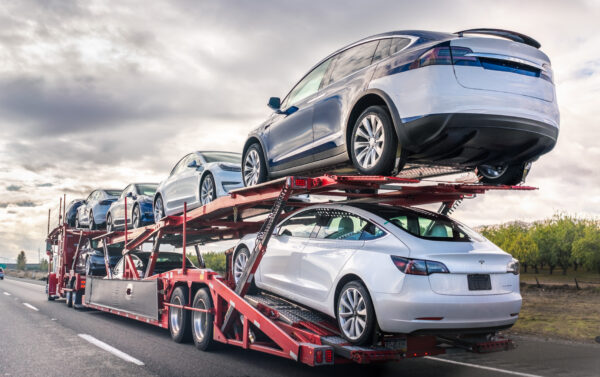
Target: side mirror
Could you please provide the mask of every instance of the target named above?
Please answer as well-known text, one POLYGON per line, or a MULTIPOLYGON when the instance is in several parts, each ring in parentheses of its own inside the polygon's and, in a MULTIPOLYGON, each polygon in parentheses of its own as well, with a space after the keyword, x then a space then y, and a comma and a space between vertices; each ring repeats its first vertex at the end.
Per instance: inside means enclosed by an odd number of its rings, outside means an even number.
POLYGON ((271 97, 268 102, 268 106, 272 109, 275 110, 279 110, 281 106, 281 101, 279 97, 271 97))
POLYGON ((126 195, 126 197, 131 198, 133 197, 133 193, 132 192, 128 192, 126 195))
POLYGON ((197 168, 198 166, 197 162, 195 161, 197 160, 193 160, 189 163, 188 163, 187 167, 190 168, 197 168))

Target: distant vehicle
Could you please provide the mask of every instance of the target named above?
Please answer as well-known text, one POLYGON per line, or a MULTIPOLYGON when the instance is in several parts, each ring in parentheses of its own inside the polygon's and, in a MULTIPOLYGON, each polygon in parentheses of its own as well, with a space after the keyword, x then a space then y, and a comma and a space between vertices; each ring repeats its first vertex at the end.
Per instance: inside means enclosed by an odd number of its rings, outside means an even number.
POLYGON ((154 216, 156 223, 166 215, 175 215, 183 212, 184 201, 188 203, 186 208, 190 209, 204 205, 212 201, 218 197, 226 195, 229 191, 243 186, 240 167, 241 157, 240 153, 206 151, 197 151, 184 156, 173 168, 168 178, 161 182, 154 197, 154 216))
MULTIPOLYGON (((87 239, 80 248, 79 256, 76 261, 74 267, 75 272, 89 276, 106 276, 106 270, 103 250, 97 249, 97 241, 87 239)), ((107 247, 109 254, 109 267, 113 268, 122 256, 122 248, 111 245, 107 247)))
POLYGON ((118 200, 112 203, 106 215, 106 228, 108 232, 118 229, 123 229, 125 224, 125 199, 127 196, 127 224, 128 228, 138 228, 142 226, 154 223, 153 204, 153 200, 158 184, 154 183, 134 183, 127 186, 122 192, 118 200))
MULTIPOLYGON (((153 275, 155 275, 175 269, 182 268, 183 254, 172 252, 160 252, 157 257, 156 263, 154 269, 153 275)), ((151 254, 150 252, 142 252, 138 251, 136 252, 132 252, 131 255, 137 270, 140 278, 145 278, 144 274, 145 274, 148 264, 149 258, 151 254)), ((124 271, 123 268, 125 259, 121 258, 113 269, 113 279, 122 279, 124 271)), ((186 268, 196 268, 190 260, 186 258, 186 268)))
POLYGON ((3 268, 0 267, 0 280, 3 280, 4 278, 4 272, 3 268))
POLYGON ((75 227, 76 223, 77 213, 77 209, 83 204, 84 200, 85 199, 73 199, 67 206, 65 211, 66 215, 65 214, 67 224, 71 227, 75 227))
POLYGON ((106 224, 106 214, 111 204, 118 199, 122 191, 123 190, 111 189, 99 189, 92 192, 77 210, 77 214, 75 226, 77 228, 87 227, 91 230, 100 229, 104 228, 106 224))
POLYGON ((532 161, 553 149, 559 132, 559 115, 550 60, 539 48, 538 42, 520 33, 494 29, 472 29, 451 34, 426 31, 397 31, 372 36, 346 46, 323 59, 294 86, 283 100, 277 97, 270 98, 268 104, 274 111, 264 123, 250 133, 243 149, 243 174, 245 186, 250 186, 281 176, 322 171, 347 171, 349 167, 363 175, 389 175, 402 169, 406 162, 476 169, 482 182, 490 184, 519 184, 524 178, 532 161))
MULTIPOLYGON (((442 215, 414 208, 371 204, 324 204, 309 207, 289 216, 277 226, 255 275, 255 286, 324 313, 336 319, 343 336, 351 343, 364 344, 370 343, 377 328, 386 333, 448 333, 461 334, 468 333, 485 334, 511 327, 517 319, 522 302, 519 286, 519 262, 471 229, 442 215)), ((254 247, 256 235, 249 235, 241 239, 234 251, 232 271, 234 279, 238 281, 254 247)))

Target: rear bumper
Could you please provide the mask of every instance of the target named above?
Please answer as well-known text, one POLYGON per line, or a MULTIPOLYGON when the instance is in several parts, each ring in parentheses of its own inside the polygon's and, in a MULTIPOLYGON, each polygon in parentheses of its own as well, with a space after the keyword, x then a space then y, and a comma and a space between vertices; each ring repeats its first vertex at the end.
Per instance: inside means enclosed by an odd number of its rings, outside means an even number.
POLYGON ((510 327, 516 322, 521 307, 522 299, 520 294, 515 292, 509 294, 477 296, 456 296, 442 295, 420 291, 415 294, 372 293, 376 313, 379 325, 383 332, 398 333, 443 333, 454 332, 458 333, 479 332, 510 327), (416 318, 436 318, 443 318, 439 320, 419 320, 416 318))
POLYGON ((401 125, 406 139, 402 142, 410 152, 409 160, 416 162, 434 162, 447 165, 456 165, 471 167, 486 163, 531 161, 548 152, 554 148, 558 135, 558 128, 536 120, 504 115, 473 113, 445 113, 428 115, 414 119, 401 125))

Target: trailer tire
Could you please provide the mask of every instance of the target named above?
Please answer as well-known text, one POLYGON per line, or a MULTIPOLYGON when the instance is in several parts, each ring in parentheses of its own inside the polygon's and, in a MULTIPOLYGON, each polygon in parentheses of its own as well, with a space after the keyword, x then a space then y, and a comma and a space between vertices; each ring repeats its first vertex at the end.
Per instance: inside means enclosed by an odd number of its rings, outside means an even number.
MULTIPOLYGON (((189 341, 191 336, 190 319, 189 311, 181 308, 169 307, 169 328, 172 340, 178 343, 189 341)), ((180 305, 185 306, 189 303, 187 288, 179 286, 173 292, 171 298, 170 303, 174 305, 180 305)))
POLYGON ((53 301, 57 298, 56 297, 50 294, 50 287, 48 282, 46 286, 46 290, 47 300, 49 301, 53 301))
POLYGON ((73 291, 72 294, 73 308, 77 310, 81 308, 82 300, 82 296, 80 292, 81 291, 73 291))
POLYGON ((71 291, 67 291, 65 295, 66 299, 66 304, 69 308, 73 306, 73 298, 72 293, 71 291))
MULTIPOLYGON (((213 339, 214 317, 214 313, 209 313, 194 311, 191 312, 191 330, 194 343, 197 349, 204 351, 208 351, 214 347, 215 343, 213 339)), ((207 288, 201 288, 195 294, 193 302, 193 308, 203 309, 208 310, 213 309, 213 304, 210 292, 207 288)))

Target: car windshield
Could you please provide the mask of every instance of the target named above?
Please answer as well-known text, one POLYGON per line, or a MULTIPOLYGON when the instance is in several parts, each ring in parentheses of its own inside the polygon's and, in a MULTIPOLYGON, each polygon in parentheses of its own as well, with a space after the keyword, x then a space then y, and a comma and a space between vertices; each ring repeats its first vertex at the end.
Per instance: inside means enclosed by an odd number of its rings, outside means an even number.
POLYGON ((122 191, 120 190, 104 190, 105 193, 109 196, 116 197, 120 196, 120 195, 122 191))
POLYGON ((379 205, 367 208, 368 210, 385 219, 386 223, 390 223, 417 237, 430 240, 441 241, 460 241, 467 242, 473 239, 481 241, 481 237, 474 231, 463 225, 444 216, 423 210, 379 205))
POLYGON ((241 154, 236 153, 222 152, 203 152, 199 154, 201 154, 204 158, 207 163, 216 162, 225 162, 239 164, 241 163, 241 154))
POLYGON ((140 195, 149 196, 153 196, 156 192, 158 185, 156 184, 136 184, 135 186, 137 191, 140 195))

